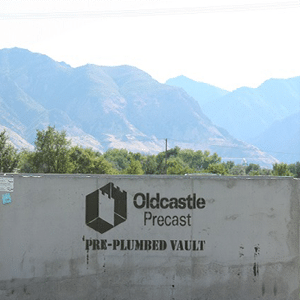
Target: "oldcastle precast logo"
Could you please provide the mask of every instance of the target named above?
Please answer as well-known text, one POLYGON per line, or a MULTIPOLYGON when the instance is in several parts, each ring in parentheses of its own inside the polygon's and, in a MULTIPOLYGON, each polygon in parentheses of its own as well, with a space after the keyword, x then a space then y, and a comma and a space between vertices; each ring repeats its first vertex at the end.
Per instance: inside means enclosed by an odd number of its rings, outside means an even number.
POLYGON ((106 232, 116 226, 126 221, 127 217, 127 194, 125 191, 121 191, 119 187, 115 187, 113 183, 111 182, 91 193, 86 196, 86 225, 98 232, 102 234, 106 232), (107 207, 112 209, 107 209, 107 207))

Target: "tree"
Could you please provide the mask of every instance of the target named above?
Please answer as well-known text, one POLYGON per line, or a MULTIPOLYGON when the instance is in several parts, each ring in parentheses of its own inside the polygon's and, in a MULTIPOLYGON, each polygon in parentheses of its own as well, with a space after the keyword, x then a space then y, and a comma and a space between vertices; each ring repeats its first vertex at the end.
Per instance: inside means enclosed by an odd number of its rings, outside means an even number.
POLYGON ((190 168, 189 167, 181 158, 177 157, 171 157, 167 162, 167 174, 172 175, 182 175, 190 173, 194 173, 194 170, 190 168))
POLYGON ((277 176, 292 176, 294 175, 290 172, 288 164, 284 163, 275 163, 274 165, 273 163, 273 168, 272 175, 277 176))
POLYGON ((253 175, 251 174, 255 174, 259 175, 260 173, 260 166, 257 164, 251 163, 247 166, 246 166, 245 170, 246 174, 253 175))
POLYGON ((227 172, 231 175, 246 175, 246 166, 241 164, 236 164, 238 165, 235 165, 227 172))
POLYGON ((127 168, 129 167, 131 160, 132 155, 125 149, 108 149, 103 155, 106 160, 112 164, 114 168, 115 168, 119 171, 123 171, 127 168))
POLYGON ((210 164, 219 163, 221 162, 221 157, 219 157, 215 152, 211 155, 209 151, 207 151, 207 150, 203 152, 200 150, 194 151, 190 149, 180 150, 179 156, 184 162, 188 164, 189 167, 193 169, 197 172, 207 169, 210 164))
POLYGON ((143 159, 142 163, 142 167, 145 174, 156 174, 158 168, 157 165, 156 156, 154 155, 148 155, 143 159))
POLYGON ((288 167, 290 172, 294 174, 294 177, 299 178, 300 178, 300 163, 299 161, 293 164, 290 164, 288 167))
POLYGON ((230 173, 230 171, 235 165, 234 161, 228 161, 221 163, 224 165, 227 172, 228 173, 230 173))
POLYGON ((116 174, 119 172, 113 168, 112 164, 107 161, 98 151, 94 151, 90 148, 85 148, 77 146, 71 148, 70 153, 70 161, 72 165, 72 173, 91 174, 116 174))
POLYGON ((205 171, 208 173, 216 174, 221 175, 226 175, 228 174, 226 169, 224 165, 225 164, 217 163, 213 163, 208 166, 208 167, 205 171))
POLYGON ((205 152, 204 150, 204 159, 203 168, 205 169, 211 164, 219 164, 221 161, 221 157, 218 156, 217 153, 212 153, 214 154, 210 155, 210 152, 206 150, 205 152))
POLYGON ((34 158, 35 156, 35 152, 32 152, 27 150, 23 150, 20 154, 19 164, 18 165, 18 169, 20 173, 33 173, 37 172, 36 170, 34 158))
POLYGON ((144 174, 141 163, 139 162, 141 161, 136 160, 133 158, 131 158, 131 161, 129 166, 125 169, 124 173, 127 174, 136 175, 140 175, 144 174))
POLYGON ((13 172, 16 168, 18 164, 19 158, 19 156, 16 149, 10 144, 9 143, 9 138, 7 135, 5 130, 3 130, 0 134, 0 172, 13 172))
POLYGON ((66 137, 66 132, 64 131, 59 132, 54 127, 48 126, 47 130, 37 130, 37 134, 35 142, 35 152, 33 156, 33 160, 34 166, 33 168, 35 172, 48 173, 70 173, 71 167, 69 156, 69 152, 71 143, 66 137))

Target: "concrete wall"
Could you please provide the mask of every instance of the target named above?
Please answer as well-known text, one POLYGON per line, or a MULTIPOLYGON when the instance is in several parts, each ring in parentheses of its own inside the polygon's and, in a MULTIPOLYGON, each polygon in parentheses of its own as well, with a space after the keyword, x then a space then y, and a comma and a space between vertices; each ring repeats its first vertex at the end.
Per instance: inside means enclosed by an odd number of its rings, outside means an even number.
POLYGON ((65 176, 53 175, 27 176, 6 174, 0 177, 0 299, 44 300, 149 299, 299 299, 299 201, 300 181, 291 178, 231 177, 210 177, 190 176, 176 177, 153 176, 65 176))

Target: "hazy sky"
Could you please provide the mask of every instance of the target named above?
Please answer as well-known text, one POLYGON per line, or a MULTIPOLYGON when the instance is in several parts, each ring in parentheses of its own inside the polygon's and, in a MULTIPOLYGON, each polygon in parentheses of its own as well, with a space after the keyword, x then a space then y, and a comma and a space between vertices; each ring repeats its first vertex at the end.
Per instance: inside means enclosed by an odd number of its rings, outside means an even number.
POLYGON ((0 0, 0 48, 20 47, 45 54, 58 61, 64 61, 74 67, 90 63, 99 65, 112 66, 126 64, 135 66, 145 71, 160 82, 165 82, 168 78, 184 75, 195 80, 208 83, 230 90, 243 86, 256 87, 268 78, 286 78, 300 76, 300 1, 277 1, 255 0, 224 1, 212 0, 98 0, 0 0))

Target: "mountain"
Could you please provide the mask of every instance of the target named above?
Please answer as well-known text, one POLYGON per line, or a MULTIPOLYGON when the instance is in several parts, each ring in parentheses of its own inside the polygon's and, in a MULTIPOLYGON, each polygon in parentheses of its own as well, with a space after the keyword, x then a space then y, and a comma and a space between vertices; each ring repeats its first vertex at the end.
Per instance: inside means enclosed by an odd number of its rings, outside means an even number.
POLYGON ((6 133, 9 137, 9 141, 15 148, 19 150, 23 149, 34 150, 34 149, 33 145, 30 144, 20 136, 17 134, 12 130, 11 129, 4 126, 0 125, 0 132, 5 131, 6 133))
POLYGON ((177 77, 169 79, 165 82, 169 85, 183 88, 186 92, 196 100, 197 100, 201 108, 204 104, 205 104, 226 95, 229 92, 220 88, 204 83, 195 81, 182 75, 177 77))
POLYGON ((232 92, 228 92, 206 84, 193 81, 183 76, 172 79, 168 79, 167 83, 184 89, 199 102, 203 111, 210 119, 215 124, 224 128, 235 137, 245 141, 250 142, 256 137, 263 133, 273 122, 281 120, 290 115, 300 110, 300 76, 288 79, 270 79, 257 88, 241 87, 232 92))
POLYGON ((267 152, 275 156, 281 161, 288 163, 294 163, 299 160, 300 154, 300 112, 292 115, 274 123, 265 131, 252 141, 267 152))
POLYGON ((299 131, 299 125, 295 113, 300 111, 300 77, 285 79, 270 79, 257 88, 242 87, 232 92, 228 92, 214 88, 207 91, 206 84, 196 82, 183 76, 172 79, 168 79, 167 83, 183 88, 199 102, 203 111, 210 119, 215 124, 224 128, 231 134, 237 138, 253 144, 267 152, 270 151, 271 154, 280 160, 287 160, 293 162, 300 160, 300 149, 295 142, 291 142, 286 140, 289 136, 294 136, 296 140, 300 140, 299 131), (293 153, 299 153, 295 156, 291 156, 287 154, 291 152, 288 146, 294 147, 293 153), (281 152, 288 153, 284 156, 281 152), (224 94, 220 95, 222 91, 224 94))
POLYGON ((131 151, 154 153, 164 150, 164 139, 168 138, 169 147, 180 146, 178 147, 216 151, 222 157, 237 159, 240 163, 243 158, 264 165, 269 165, 276 161, 272 156, 262 152, 257 148, 234 138, 226 130, 215 126, 202 111, 197 101, 186 93, 183 89, 159 83, 146 73, 134 67, 129 66, 109 67, 90 65, 74 68, 62 62, 57 62, 46 56, 17 48, 0 50, 0 124, 10 129, 32 144, 36 135, 36 129, 42 129, 49 125, 55 125, 58 130, 64 129, 72 140, 85 146, 104 151, 111 147, 126 148, 131 151))
POLYGON ((300 77, 286 79, 270 79, 257 88, 242 87, 222 97, 212 101, 202 106, 204 113, 216 124, 226 129, 234 136, 245 141, 250 142, 257 136, 261 134, 276 121, 281 120, 290 115, 300 110, 300 77))

